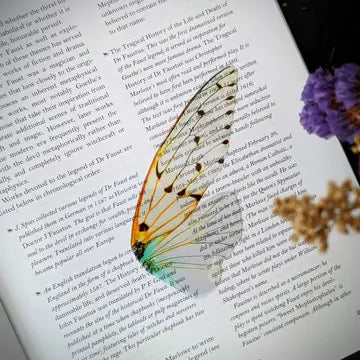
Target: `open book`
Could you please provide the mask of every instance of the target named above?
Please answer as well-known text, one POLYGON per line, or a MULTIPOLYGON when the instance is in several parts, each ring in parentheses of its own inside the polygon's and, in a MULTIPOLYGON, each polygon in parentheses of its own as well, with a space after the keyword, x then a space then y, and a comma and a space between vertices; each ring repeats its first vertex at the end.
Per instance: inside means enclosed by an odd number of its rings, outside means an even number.
POLYGON ((0 9, 0 297, 26 355, 31 360, 151 359, 155 360, 240 359, 339 359, 359 349, 360 313, 360 245, 358 237, 331 234, 329 253, 321 256, 315 248, 290 242, 291 227, 271 214, 274 197, 307 192, 322 196, 328 180, 355 179, 337 140, 324 141, 306 134, 299 124, 300 96, 307 72, 275 2, 267 0, 109 0, 100 1, 79 0, 19 1, 2 0, 0 9), (201 298, 183 293, 148 273, 135 257, 130 245, 131 227, 140 190, 154 155, 188 101, 209 78, 230 64, 238 70, 238 93, 229 152, 225 160, 224 169, 208 189, 211 194, 235 190, 242 209, 243 234, 231 257, 223 263, 221 280, 214 291, 201 298))

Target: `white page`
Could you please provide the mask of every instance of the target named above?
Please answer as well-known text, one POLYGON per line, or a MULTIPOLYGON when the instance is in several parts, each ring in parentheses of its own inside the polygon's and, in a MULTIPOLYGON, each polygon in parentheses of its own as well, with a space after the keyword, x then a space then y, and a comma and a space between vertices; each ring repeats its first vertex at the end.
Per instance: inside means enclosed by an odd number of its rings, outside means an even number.
POLYGON ((26 358, 22 348, 10 323, 4 308, 0 302, 0 347, 3 359, 10 360, 25 360, 26 358))
POLYGON ((42 7, 35 1, 3 1, 0 8, 1 134, 1 231, 0 292, 30 359, 166 359, 225 358, 270 359, 301 358, 338 359, 358 349, 359 265, 353 254, 360 250, 356 235, 331 235, 329 253, 321 256, 308 246, 291 246, 288 225, 270 215, 273 196, 305 191, 322 196, 329 179, 342 181, 346 177, 354 178, 337 140, 323 141, 306 134, 299 124, 300 95, 307 73, 275 3, 267 1, 167 1, 48 1, 42 7), (131 221, 141 186, 155 152, 186 103, 200 86, 220 69, 233 63, 239 70, 238 102, 230 151, 224 171, 212 187, 214 191, 237 190, 243 209, 245 228, 242 241, 227 264, 219 289, 205 298, 190 298, 149 275, 137 262, 130 249, 131 221))

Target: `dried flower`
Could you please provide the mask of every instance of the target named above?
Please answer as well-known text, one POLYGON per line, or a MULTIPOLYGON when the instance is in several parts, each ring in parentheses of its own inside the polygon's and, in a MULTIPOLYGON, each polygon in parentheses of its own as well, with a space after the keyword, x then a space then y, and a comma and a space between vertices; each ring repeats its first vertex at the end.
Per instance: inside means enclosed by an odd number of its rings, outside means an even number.
POLYGON ((328 138, 333 135, 329 127, 326 110, 329 108, 332 95, 334 91, 334 77, 325 69, 320 68, 310 75, 306 84, 303 90, 301 98, 305 105, 300 115, 300 121, 303 126, 310 134, 314 133, 323 138, 328 138))
POLYGON ((326 114, 319 109, 318 105, 314 102, 310 102, 305 104, 300 115, 300 121, 303 126, 307 132, 311 134, 314 133, 320 137, 327 139, 333 135, 329 127, 328 122, 326 118, 326 114))
POLYGON ((292 239, 295 243, 302 236, 307 244, 317 244, 320 251, 323 252, 327 250, 328 246, 328 235, 334 226, 342 233, 347 234, 351 228, 355 232, 360 232, 360 215, 355 214, 356 210, 360 210, 360 188, 353 188, 349 179, 339 186, 333 182, 328 183, 328 191, 326 197, 314 202, 310 196, 304 195, 301 199, 294 196, 286 198, 276 198, 274 204, 273 213, 291 222, 294 231, 292 239))
POLYGON ((360 135, 359 135, 354 138, 354 144, 351 149, 353 153, 357 154, 360 153, 360 135))
POLYGON ((335 77, 327 70, 320 68, 310 75, 303 91, 301 99, 304 103, 303 109, 300 115, 300 122, 308 133, 314 133, 323 138, 328 138, 335 135, 341 140, 352 143, 355 136, 360 134, 360 81, 360 68, 354 64, 346 64, 342 67, 335 70, 335 77))
POLYGON ((335 88, 336 97, 339 102, 343 103, 347 111, 355 106, 359 106, 360 102, 360 66, 352 63, 348 63, 337 69, 335 69, 335 75, 336 79, 335 88))

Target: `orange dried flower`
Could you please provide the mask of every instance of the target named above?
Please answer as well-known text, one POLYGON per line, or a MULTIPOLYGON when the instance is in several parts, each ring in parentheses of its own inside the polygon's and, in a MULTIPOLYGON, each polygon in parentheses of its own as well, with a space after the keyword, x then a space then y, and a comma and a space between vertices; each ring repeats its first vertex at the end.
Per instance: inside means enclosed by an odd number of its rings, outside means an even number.
POLYGON ((360 153, 360 135, 359 135, 354 138, 354 144, 351 149, 353 153, 357 154, 360 153))
POLYGON ((304 195, 301 199, 295 196, 291 196, 286 198, 277 198, 274 202, 273 213, 282 217, 290 222, 294 230, 292 240, 296 243, 302 236, 307 244, 316 244, 321 253, 328 249, 328 235, 334 226, 340 232, 346 234, 351 230, 360 232, 360 215, 356 214, 356 210, 360 210, 360 189, 353 187, 350 180, 345 180, 340 186, 333 182, 329 182, 328 187, 327 196, 314 202, 309 195, 304 195))

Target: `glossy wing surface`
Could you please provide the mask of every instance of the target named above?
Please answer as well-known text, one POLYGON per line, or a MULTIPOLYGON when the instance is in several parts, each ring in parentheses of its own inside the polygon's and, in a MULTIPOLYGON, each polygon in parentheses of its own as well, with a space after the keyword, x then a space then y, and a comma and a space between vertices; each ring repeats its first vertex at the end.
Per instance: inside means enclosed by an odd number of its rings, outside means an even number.
POLYGON ((226 67, 206 82, 189 102, 155 156, 152 163, 142 189, 134 218, 131 245, 139 258, 149 243, 160 237, 164 238, 176 229, 191 216, 208 187, 223 168, 224 157, 228 149, 237 88, 237 71, 232 67, 226 67))
POLYGON ((206 199, 203 199, 190 217, 167 236, 158 238, 148 246, 141 261, 152 274, 165 281, 174 287, 194 294, 203 295, 215 287, 221 278, 221 263, 230 256, 236 244, 241 240, 242 226, 240 205, 235 193, 221 193, 206 199))

